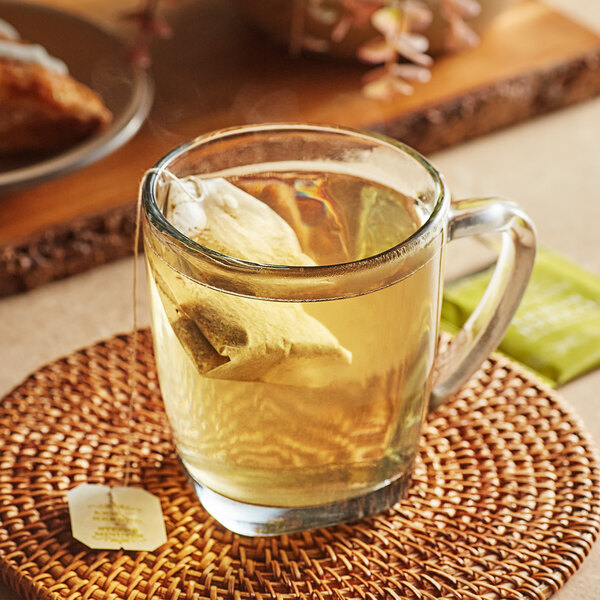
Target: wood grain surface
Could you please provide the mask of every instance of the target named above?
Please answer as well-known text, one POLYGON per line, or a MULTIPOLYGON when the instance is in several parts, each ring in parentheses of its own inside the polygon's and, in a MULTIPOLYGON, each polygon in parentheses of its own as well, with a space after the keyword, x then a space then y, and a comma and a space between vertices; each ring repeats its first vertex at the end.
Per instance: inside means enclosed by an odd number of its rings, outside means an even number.
MULTIPOLYGON (((526 0, 510 9, 484 34, 479 48, 436 61, 431 82, 419 86, 414 95, 383 102, 368 100, 360 96, 359 83, 366 66, 318 57, 290 58, 284 49, 274 46, 246 26, 230 4, 221 0, 198 0, 173 9, 168 16, 175 33, 171 39, 154 43, 152 71, 156 86, 155 104, 147 123, 131 142, 101 161, 55 181, 0 196, 0 295, 14 294, 129 254, 133 247, 134 205, 138 183, 145 170, 174 146, 208 131, 237 124, 280 120, 335 123, 383 132, 428 153, 600 94, 600 37, 537 1, 526 0)), ((45 1, 105 21, 121 12, 118 0, 96 0, 88 5, 74 0, 45 1)))

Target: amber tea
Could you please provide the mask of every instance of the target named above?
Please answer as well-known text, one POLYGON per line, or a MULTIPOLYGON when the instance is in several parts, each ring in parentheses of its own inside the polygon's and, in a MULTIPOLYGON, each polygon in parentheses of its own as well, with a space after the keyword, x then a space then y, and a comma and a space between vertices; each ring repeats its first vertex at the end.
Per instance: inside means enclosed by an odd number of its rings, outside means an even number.
MULTIPOLYGON (((152 310, 161 388, 181 459, 192 476, 219 494, 242 502, 275 506, 299 506, 323 504, 365 494, 410 471, 423 417, 435 348, 439 299, 431 294, 439 279, 439 257, 433 258, 412 276, 383 289, 353 297, 301 303, 286 303, 233 295, 206 288, 169 267, 154 252, 149 252, 152 310), (234 327, 239 339, 227 343, 254 347, 254 355, 232 369, 229 358, 213 350, 224 327, 234 327), (305 331, 312 326, 312 341, 321 336, 319 348, 308 345, 305 331), (280 323, 279 333, 268 330, 273 323, 280 323)), ((309 262, 316 265, 348 263, 381 253, 410 237, 423 223, 418 202, 388 188, 346 174, 323 173, 260 174, 229 179, 230 183, 249 192, 290 226, 309 262)), ((243 257, 228 249, 224 238, 217 249, 238 258, 255 259, 250 248, 243 257)), ((252 231, 261 240, 268 231, 252 231)), ((171 214, 167 199, 165 214, 171 214)))

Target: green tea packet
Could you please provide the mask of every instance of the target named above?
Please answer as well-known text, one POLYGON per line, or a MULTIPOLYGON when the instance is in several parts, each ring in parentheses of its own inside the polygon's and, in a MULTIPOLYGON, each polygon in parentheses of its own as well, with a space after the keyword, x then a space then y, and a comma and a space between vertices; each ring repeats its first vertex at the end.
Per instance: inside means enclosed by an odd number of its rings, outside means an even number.
MULTIPOLYGON (((562 257, 545 249, 539 249, 531 279, 521 304, 497 350, 528 368, 552 386, 557 387, 591 370, 600 366, 600 278, 588 272, 562 257)), ((457 332, 475 308, 491 276, 491 268, 447 284, 442 307, 442 326, 452 333, 457 332)))

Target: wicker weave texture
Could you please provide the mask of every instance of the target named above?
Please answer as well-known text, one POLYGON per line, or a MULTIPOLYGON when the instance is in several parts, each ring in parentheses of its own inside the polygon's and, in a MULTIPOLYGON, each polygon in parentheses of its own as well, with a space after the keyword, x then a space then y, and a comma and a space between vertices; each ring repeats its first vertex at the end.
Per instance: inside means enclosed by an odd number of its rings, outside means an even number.
POLYGON ((155 552, 90 551, 71 537, 65 491, 81 483, 121 484, 125 462, 130 336, 120 336, 70 355, 37 371, 3 400, 0 409, 0 573, 5 582, 27 599, 139 600, 155 598, 177 600, 230 598, 234 600, 349 599, 543 599, 559 589, 587 555, 599 530, 599 469, 594 446, 576 418, 560 399, 517 367, 501 358, 493 357, 451 401, 430 416, 423 433, 418 462, 409 496, 388 512, 352 524, 276 538, 246 538, 233 534, 214 522, 197 501, 177 463, 159 393, 149 332, 141 332, 138 360, 139 403, 136 408, 133 441, 133 484, 142 486, 161 498, 169 541, 155 552))

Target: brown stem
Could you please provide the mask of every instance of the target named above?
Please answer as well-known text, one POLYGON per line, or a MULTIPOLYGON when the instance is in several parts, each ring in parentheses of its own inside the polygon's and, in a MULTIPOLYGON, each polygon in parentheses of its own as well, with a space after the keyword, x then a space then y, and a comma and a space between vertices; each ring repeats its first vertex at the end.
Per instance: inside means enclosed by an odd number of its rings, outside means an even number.
POLYGON ((292 56, 297 56, 300 54, 303 44, 304 25, 306 9, 306 4, 305 0, 293 0, 289 49, 292 56))

